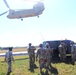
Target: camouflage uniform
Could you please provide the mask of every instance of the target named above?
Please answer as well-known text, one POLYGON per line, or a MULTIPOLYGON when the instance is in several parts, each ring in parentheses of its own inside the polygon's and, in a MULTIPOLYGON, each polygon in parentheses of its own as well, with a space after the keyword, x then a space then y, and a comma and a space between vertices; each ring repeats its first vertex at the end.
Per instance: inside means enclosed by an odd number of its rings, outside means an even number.
POLYGON ((65 61, 66 57, 66 51, 67 49, 65 43, 61 42, 61 43, 58 47, 58 48, 60 55, 60 60, 65 61))
POLYGON ((36 49, 33 45, 32 47, 30 43, 29 45, 28 52, 30 61, 29 62, 30 69, 34 67, 35 59, 35 51, 36 49))
POLYGON ((45 51, 42 44, 40 44, 39 47, 40 47, 37 52, 36 57, 36 61, 38 56, 39 56, 39 63, 40 69, 40 73, 42 73, 42 68, 46 67, 45 66, 44 58, 45 52, 45 51))
POLYGON ((11 49, 10 47, 8 52, 6 52, 5 56, 5 60, 8 64, 8 72, 11 72, 12 71, 11 67, 12 65, 12 61, 14 61, 13 55, 12 52, 12 47, 11 49))
POLYGON ((76 55, 76 44, 72 44, 71 47, 71 58, 73 63, 75 63, 76 55))
POLYGON ((53 53, 51 48, 50 48, 49 44, 46 44, 45 53, 46 66, 46 71, 48 71, 49 65, 51 69, 51 67, 52 56, 52 52, 53 53))

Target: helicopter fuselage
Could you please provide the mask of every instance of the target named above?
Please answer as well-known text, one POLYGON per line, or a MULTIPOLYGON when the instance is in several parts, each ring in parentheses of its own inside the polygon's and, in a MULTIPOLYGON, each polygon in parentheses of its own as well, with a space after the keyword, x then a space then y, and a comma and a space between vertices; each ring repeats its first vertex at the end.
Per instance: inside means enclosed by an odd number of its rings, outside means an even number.
POLYGON ((21 18, 25 18, 29 17, 38 16, 41 14, 42 14, 42 13, 44 10, 45 9, 43 3, 39 3, 41 2, 37 3, 38 4, 34 5, 32 9, 27 9, 15 10, 9 10, 9 14, 6 16, 10 19, 14 19, 17 18, 17 19, 21 18))

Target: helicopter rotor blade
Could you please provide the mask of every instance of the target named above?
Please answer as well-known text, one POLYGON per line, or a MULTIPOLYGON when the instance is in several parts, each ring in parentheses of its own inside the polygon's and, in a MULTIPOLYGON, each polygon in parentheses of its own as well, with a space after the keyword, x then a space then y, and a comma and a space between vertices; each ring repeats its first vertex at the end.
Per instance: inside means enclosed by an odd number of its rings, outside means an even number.
POLYGON ((6 6, 10 9, 10 8, 6 0, 3 0, 6 6))
POLYGON ((40 1, 40 2, 44 0, 23 0, 24 1, 35 2, 39 2, 40 1))
POLYGON ((5 11, 7 12, 4 12, 1 14, 0 15, 1 16, 7 13, 9 11, 5 11))

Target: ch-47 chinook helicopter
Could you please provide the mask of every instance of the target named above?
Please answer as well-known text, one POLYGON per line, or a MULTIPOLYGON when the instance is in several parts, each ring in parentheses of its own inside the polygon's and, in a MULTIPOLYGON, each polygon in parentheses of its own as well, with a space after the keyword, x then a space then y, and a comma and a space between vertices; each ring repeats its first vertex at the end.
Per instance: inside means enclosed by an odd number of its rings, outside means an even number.
POLYGON ((7 13, 8 11, 9 13, 7 16, 7 18, 12 19, 19 19, 23 20, 23 18, 31 17, 35 17, 35 16, 39 17, 39 14, 40 16, 43 12, 45 8, 43 2, 39 1, 40 2, 36 2, 36 4, 32 7, 34 8, 28 9, 24 9, 18 10, 14 10, 10 8, 6 0, 3 0, 5 4, 7 7, 8 9, 9 7, 9 10, 1 14, 0 15, 1 16, 7 13))

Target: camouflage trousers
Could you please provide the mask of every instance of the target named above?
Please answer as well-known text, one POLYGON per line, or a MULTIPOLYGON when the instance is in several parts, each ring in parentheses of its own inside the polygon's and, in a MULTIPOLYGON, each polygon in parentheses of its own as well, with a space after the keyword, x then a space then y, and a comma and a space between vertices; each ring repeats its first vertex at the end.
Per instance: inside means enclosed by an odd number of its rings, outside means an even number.
POLYGON ((66 53, 62 54, 60 54, 60 60, 61 60, 65 61, 66 57, 66 53))
POLYGON ((51 69, 51 58, 47 58, 46 60, 45 58, 46 68, 47 69, 49 69, 50 66, 51 69))
POLYGON ((71 52, 71 56, 72 62, 75 62, 76 58, 76 56, 75 52, 71 52))
POLYGON ((29 55, 29 66, 30 68, 34 66, 35 60, 35 55, 31 55, 30 57, 29 55))
POLYGON ((39 63, 40 69, 45 68, 45 62, 43 58, 41 59, 39 59, 39 63))
POLYGON ((11 72, 12 70, 12 61, 8 62, 8 72, 11 72))

